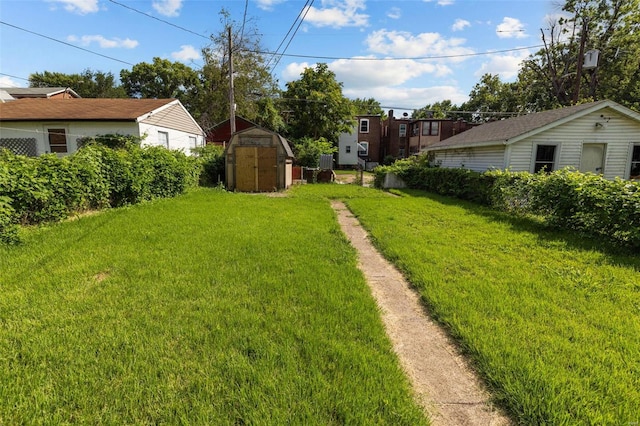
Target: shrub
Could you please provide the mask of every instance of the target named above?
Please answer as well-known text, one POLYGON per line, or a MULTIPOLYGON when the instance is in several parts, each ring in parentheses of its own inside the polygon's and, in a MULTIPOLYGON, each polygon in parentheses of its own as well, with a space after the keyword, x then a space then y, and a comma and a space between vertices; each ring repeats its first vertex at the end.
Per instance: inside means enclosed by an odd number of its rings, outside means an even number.
POLYGON ((315 139, 308 137, 306 137, 293 142, 293 149, 295 156, 295 164, 299 166, 311 168, 316 168, 319 166, 320 156, 323 154, 332 154, 337 152, 337 148, 330 142, 323 138, 315 139))
POLYGON ((206 146, 192 149, 192 152, 196 155, 198 167, 200 171, 199 178, 199 184, 203 186, 216 186, 225 181, 225 163, 224 150, 221 146, 213 145, 206 145, 206 146))

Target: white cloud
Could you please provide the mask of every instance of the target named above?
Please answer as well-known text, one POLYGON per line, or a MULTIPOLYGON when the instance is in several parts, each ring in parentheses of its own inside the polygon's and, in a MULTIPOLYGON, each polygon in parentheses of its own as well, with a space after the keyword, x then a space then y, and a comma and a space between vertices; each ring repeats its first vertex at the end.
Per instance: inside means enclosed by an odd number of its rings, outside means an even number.
POLYGON ((464 28, 472 26, 470 25, 472 24, 468 21, 463 19, 456 19, 454 23, 451 27, 452 31, 462 31, 464 28))
POLYGON ((402 10, 396 7, 392 7, 392 8, 388 10, 386 16, 392 19, 400 19, 402 15, 401 11, 402 10))
POLYGON ((97 43, 101 48, 121 48, 132 49, 138 46, 138 41, 129 39, 129 38, 123 40, 118 38, 108 39, 100 35, 86 35, 79 37, 73 35, 67 37, 67 41, 74 43, 78 43, 83 46, 87 46, 93 43, 97 43))
POLYGON ((155 10, 162 15, 170 17, 174 17, 179 15, 179 12, 182 6, 183 0, 156 0, 151 4, 155 10))
POLYGON ((286 0, 256 0, 257 4, 260 9, 270 11, 271 9, 272 11, 274 6, 281 3, 285 1, 286 0))
POLYGON ((282 74, 284 81, 288 82, 300 79, 301 75, 305 68, 313 68, 317 64, 310 64, 306 62, 298 63, 293 62, 289 64, 283 71, 282 74))
POLYGON ((497 74, 504 80, 511 80, 515 78, 520 70, 522 61, 528 58, 531 53, 529 50, 524 50, 502 55, 491 55, 488 62, 484 62, 481 66, 475 73, 475 77, 480 77, 486 73, 497 74))
POLYGON ((437 85, 439 86, 406 88, 400 87, 381 87, 369 89, 365 88, 350 90, 346 90, 342 93, 347 97, 352 98, 374 98, 386 109, 390 108, 395 110, 395 116, 400 117, 402 110, 411 110, 421 108, 428 104, 432 104, 447 99, 451 100, 453 104, 461 104, 468 100, 468 95, 464 94, 459 87, 448 85, 437 85))
POLYGON ((328 26, 336 28, 349 27, 360 27, 368 25, 369 16, 358 12, 366 9, 365 0, 323 0, 321 8, 309 7, 302 13, 305 18, 305 22, 318 27, 323 27, 328 26))
MULTIPOLYGON (((464 38, 453 38, 447 39, 437 33, 423 33, 416 35, 407 32, 397 31, 388 31, 383 29, 370 34, 365 41, 370 51, 376 53, 398 57, 424 57, 465 55, 474 53, 473 49, 462 46, 466 41, 464 38)), ((457 62, 464 60, 461 56, 456 58, 449 58, 445 60, 457 62)))
POLYGON ((0 87, 6 87, 4 88, 15 87, 21 87, 21 84, 14 81, 11 77, 7 76, 0 76, 0 87))
MULTIPOLYGON (((453 4, 454 2, 454 0, 437 0, 436 3, 441 6, 448 6, 453 4)), ((429 3, 435 1, 433 0, 423 0, 424 2, 429 3)))
POLYGON ((90 13, 96 13, 99 9, 98 4, 98 0, 48 0, 49 2, 54 3, 61 3, 65 9, 69 12, 80 14, 82 15, 90 13))
POLYGON ((524 29, 525 25, 518 19, 509 17, 505 17, 502 22, 496 28, 496 32, 499 38, 524 38, 528 37, 524 29))
POLYGON ((190 45, 181 45, 181 50, 176 52, 171 53, 171 55, 174 59, 182 62, 186 62, 194 60, 198 60, 201 59, 200 52, 190 45))

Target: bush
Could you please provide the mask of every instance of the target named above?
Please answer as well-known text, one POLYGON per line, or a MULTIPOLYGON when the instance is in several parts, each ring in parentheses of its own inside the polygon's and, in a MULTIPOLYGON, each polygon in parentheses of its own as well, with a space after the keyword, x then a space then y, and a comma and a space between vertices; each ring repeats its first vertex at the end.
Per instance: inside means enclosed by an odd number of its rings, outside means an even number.
POLYGON ((425 157, 396 161, 393 165, 376 168, 374 185, 380 189, 387 173, 392 172, 402 178, 409 188, 418 189, 471 201, 519 215, 538 215, 550 226, 560 229, 572 230, 588 235, 602 237, 616 244, 632 247, 640 247, 640 183, 621 180, 608 181, 599 175, 581 173, 568 169, 559 170, 549 174, 543 173, 533 174, 526 172, 494 171, 479 173, 463 169, 450 169, 430 167, 425 157))
POLYGON ((71 214, 91 209, 122 206, 160 197, 172 197, 197 184, 201 168, 196 159, 178 151, 171 151, 161 147, 140 147, 131 143, 125 148, 112 149, 101 143, 89 143, 76 153, 59 159, 54 153, 35 158, 16 155, 7 150, 0 151, 0 242, 11 242, 17 238, 17 224, 27 225, 62 220, 71 214))
POLYGON ((199 184, 203 186, 216 186, 222 182, 225 182, 225 163, 224 150, 221 146, 213 145, 207 145, 203 147, 195 148, 191 151, 196 155, 198 166, 200 170, 199 180, 199 184))
POLYGON ((293 142, 293 149, 295 156, 295 164, 299 166, 311 168, 316 168, 319 166, 320 156, 323 154, 332 154, 337 152, 337 148, 330 142, 324 138, 314 139, 306 137, 293 142))

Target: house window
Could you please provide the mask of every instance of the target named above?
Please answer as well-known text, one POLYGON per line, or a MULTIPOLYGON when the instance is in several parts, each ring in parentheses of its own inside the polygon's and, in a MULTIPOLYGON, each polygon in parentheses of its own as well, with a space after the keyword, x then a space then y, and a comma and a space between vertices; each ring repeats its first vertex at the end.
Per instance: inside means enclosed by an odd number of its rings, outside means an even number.
POLYGON ((169 148, 169 136, 168 132, 158 131, 158 141, 159 145, 161 145, 167 148, 169 148))
POLYGON ((358 144, 359 146, 358 155, 363 156, 364 156, 368 155, 368 151, 369 143, 367 142, 359 142, 358 144))
POLYGON ((640 179, 640 145, 634 145, 633 148, 632 157, 631 162, 630 175, 629 179, 640 179))
POLYGON ((369 119, 361 119, 360 122, 360 133, 368 133, 369 131, 369 119))
POLYGON ((554 171, 554 161, 555 157, 556 145, 537 145, 535 161, 534 166, 534 174, 542 170, 548 173, 554 171))
POLYGON ((406 124, 400 124, 399 127, 399 137, 406 137, 406 124))
POLYGON ((437 136, 439 133, 439 122, 437 121, 426 121, 428 122, 423 122, 422 133, 423 136, 437 136))
POLYGON ((67 146, 66 133, 65 129, 61 129, 48 129, 48 138, 50 150, 53 153, 67 153, 68 151, 67 146))
POLYGON ((399 148, 398 151, 398 156, 404 158, 405 154, 405 149, 403 148, 399 148))
POLYGON ((195 148, 197 148, 197 140, 195 136, 189 136, 189 141, 190 147, 195 148))
POLYGON ((346 146, 345 147, 345 151, 347 154, 351 153, 351 147, 352 146, 348 145, 346 146))

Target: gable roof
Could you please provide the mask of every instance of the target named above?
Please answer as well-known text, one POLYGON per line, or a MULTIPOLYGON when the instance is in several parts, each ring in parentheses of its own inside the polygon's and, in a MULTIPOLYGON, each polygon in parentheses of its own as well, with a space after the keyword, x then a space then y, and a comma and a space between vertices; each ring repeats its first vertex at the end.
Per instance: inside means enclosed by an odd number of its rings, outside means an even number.
POLYGON ((65 87, 57 87, 35 88, 19 88, 11 87, 9 88, 0 88, 0 90, 4 90, 16 99, 21 98, 48 98, 63 93, 67 93, 71 95, 71 97, 80 98, 80 97, 76 92, 69 88, 65 87))
POLYGON ((451 148, 461 148, 481 146, 506 145, 559 125, 584 115, 609 107, 631 118, 640 121, 640 114, 609 100, 603 100, 574 106, 550 110, 483 124, 431 145, 425 150, 439 150, 451 148))
POLYGON ((167 106, 173 103, 180 103, 175 99, 136 99, 124 98, 120 99, 90 98, 56 99, 39 99, 20 99, 0 104, 0 121, 119 121, 136 121, 160 108, 167 106))
MULTIPOLYGON (((290 158, 296 158, 287 139, 275 132, 264 128, 259 126, 256 126, 239 131, 234 133, 233 137, 238 137, 243 134, 256 132, 261 133, 271 134, 276 136, 282 145, 285 151, 286 155, 290 158)), ((226 148, 229 149, 229 147, 226 148)))

